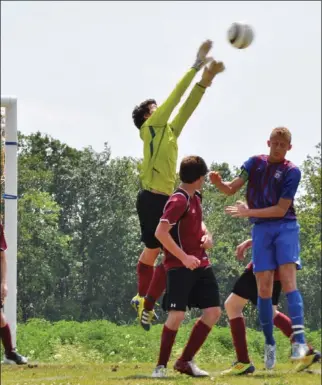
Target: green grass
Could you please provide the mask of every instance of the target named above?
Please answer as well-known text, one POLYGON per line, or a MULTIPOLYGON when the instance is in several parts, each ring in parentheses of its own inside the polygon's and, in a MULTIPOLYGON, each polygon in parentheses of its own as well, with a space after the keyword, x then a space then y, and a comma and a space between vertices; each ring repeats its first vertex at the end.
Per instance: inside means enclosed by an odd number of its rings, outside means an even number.
MULTIPOLYGON (((33 320, 18 326, 18 350, 29 357, 31 367, 14 367, 2 366, 1 371, 1 385, 106 385, 141 385, 146 384, 181 385, 203 385, 207 384, 222 385, 316 385, 321 383, 321 367, 316 363, 312 368, 312 373, 295 373, 294 368, 289 362, 290 344, 288 339, 275 329, 278 365, 272 373, 263 372, 263 333, 248 329, 247 334, 250 356, 256 367, 256 374, 246 377, 221 377, 220 371, 229 367, 235 357, 229 328, 215 327, 195 359, 198 364, 210 372, 212 379, 194 379, 172 372, 173 361, 179 356, 189 336, 194 321, 183 325, 178 334, 172 353, 168 379, 158 380, 150 378, 158 356, 162 325, 156 325, 147 333, 137 325, 118 326, 107 321, 93 321, 80 323, 71 321, 61 321, 53 324, 43 320, 33 320)), ((321 331, 307 332, 307 339, 316 348, 321 350, 321 331)))
MULTIPOLYGON (((72 321, 60 321, 56 323, 51 323, 47 321, 34 319, 29 321, 25 324, 19 324, 17 338, 19 351, 31 359, 45 363, 79 363, 96 362, 100 363, 109 362, 121 363, 126 362, 137 362, 154 363, 158 354, 162 325, 153 326, 150 332, 146 332, 138 325, 129 325, 119 326, 107 321, 93 321, 80 323, 72 321)), ((199 362, 206 363, 210 362, 223 363, 231 363, 234 359, 234 351, 229 328, 215 326, 198 355, 199 362)), ((253 360, 261 360, 263 351, 263 332, 248 329, 247 336, 250 354, 253 360)), ((290 347, 289 340, 279 331, 275 329, 274 334, 278 345, 277 357, 279 362, 288 362, 290 347)), ((192 328, 194 320, 181 326, 173 350, 173 357, 179 356, 186 342, 192 328)), ((307 332, 307 339, 315 348, 321 350, 321 331, 307 332)))
MULTIPOLYGON (((204 364, 202 367, 210 371, 211 378, 196 379, 175 373, 173 370, 169 369, 168 375, 168 379, 152 379, 150 376, 153 369, 153 364, 140 363, 132 364, 126 363, 114 365, 116 364, 100 364, 40 365, 35 368, 29 368, 9 367, 2 368, 1 381, 1 385, 117 385, 196 385, 299 385, 317 385, 321 383, 321 374, 318 373, 318 365, 315 365, 311 373, 296 373, 290 364, 279 364, 273 372, 268 373, 263 370, 258 370, 252 375, 243 377, 221 376, 219 371, 227 367, 226 365, 204 364)), ((262 365, 258 365, 258 369, 262 368, 262 365)))

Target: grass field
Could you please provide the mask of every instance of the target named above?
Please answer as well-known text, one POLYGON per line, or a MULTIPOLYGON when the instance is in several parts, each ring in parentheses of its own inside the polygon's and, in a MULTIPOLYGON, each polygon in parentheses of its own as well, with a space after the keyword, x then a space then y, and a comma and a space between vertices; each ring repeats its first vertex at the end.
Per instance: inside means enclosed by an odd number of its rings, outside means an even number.
POLYGON ((198 379, 188 377, 174 372, 169 365, 168 378, 164 379, 152 379, 150 376, 153 369, 153 364, 143 364, 139 363, 133 364, 106 364, 55 365, 43 365, 41 364, 36 367, 14 367, 2 366, 1 371, 1 385, 100 385, 175 385, 250 385, 317 385, 321 384, 321 370, 319 364, 312 365, 310 372, 298 373, 294 373, 294 367, 290 364, 279 364, 274 371, 266 372, 262 369, 263 365, 257 363, 257 369, 255 374, 241 377, 223 376, 219 372, 228 366, 221 364, 217 366, 210 364, 202 365, 202 368, 207 369, 212 377, 208 378, 198 379))
MULTIPOLYGON (((313 364, 310 372, 296 373, 295 368, 289 361, 290 349, 290 342, 279 330, 274 331, 277 344, 277 368, 271 372, 264 372, 263 367, 263 332, 247 329, 247 337, 250 356, 256 367, 255 374, 244 377, 233 377, 221 376, 221 371, 228 368, 235 359, 235 355, 229 327, 215 327, 196 357, 196 361, 200 367, 209 371, 211 378, 195 379, 176 373, 172 369, 174 360, 179 357, 191 331, 194 321, 192 320, 182 326, 178 333, 171 357, 167 379, 152 379, 151 375, 158 356, 162 325, 155 325, 148 334, 136 324, 119 326, 107 321, 91 321, 87 322, 61 321, 54 323, 36 319, 18 325, 18 350, 29 358, 30 366, 1 366, 1 385, 145 385, 149 384, 164 385, 298 385, 321 385, 321 364, 313 364)), ((307 332, 308 341, 317 349, 321 351, 321 330, 307 332)))

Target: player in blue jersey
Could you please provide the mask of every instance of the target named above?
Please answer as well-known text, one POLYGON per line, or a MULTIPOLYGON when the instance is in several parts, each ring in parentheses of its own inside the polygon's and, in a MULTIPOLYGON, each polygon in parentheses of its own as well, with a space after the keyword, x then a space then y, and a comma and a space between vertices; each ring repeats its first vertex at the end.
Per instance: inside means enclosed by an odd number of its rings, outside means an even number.
POLYGON ((304 360, 309 351, 304 334, 304 315, 302 298, 296 283, 296 270, 301 269, 299 237, 299 225, 296 218, 293 202, 301 177, 300 169, 285 158, 287 152, 292 148, 290 131, 284 127, 278 127, 273 130, 267 143, 270 150, 268 155, 253 156, 243 164, 240 175, 231 182, 223 182, 219 174, 215 172, 210 173, 210 180, 219 190, 227 195, 233 195, 247 182, 247 202, 248 206, 239 204, 227 207, 225 211, 233 217, 248 217, 253 224, 252 233, 253 245, 252 254, 253 266, 258 288, 258 302, 259 318, 265 337, 265 365, 267 369, 272 369, 276 362, 276 346, 273 334, 273 316, 272 297, 274 278, 274 271, 278 269, 283 290, 287 298, 288 308, 294 336, 292 346, 291 360, 304 360))

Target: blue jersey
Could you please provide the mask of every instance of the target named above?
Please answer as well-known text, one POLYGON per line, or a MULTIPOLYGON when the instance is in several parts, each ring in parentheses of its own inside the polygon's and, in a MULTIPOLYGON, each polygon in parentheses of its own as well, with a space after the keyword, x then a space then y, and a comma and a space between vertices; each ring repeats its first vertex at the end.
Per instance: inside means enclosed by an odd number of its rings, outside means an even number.
MULTIPOLYGON (((277 163, 269 163, 267 155, 252 156, 243 164, 241 176, 248 180, 247 189, 247 203, 249 208, 254 209, 260 209, 275 206, 281 198, 293 200, 284 217, 287 220, 296 220, 296 215, 293 202, 301 177, 301 173, 298 167, 291 162, 287 160, 277 163)), ((282 218, 250 218, 251 223, 256 223, 274 220, 279 220, 282 218)))

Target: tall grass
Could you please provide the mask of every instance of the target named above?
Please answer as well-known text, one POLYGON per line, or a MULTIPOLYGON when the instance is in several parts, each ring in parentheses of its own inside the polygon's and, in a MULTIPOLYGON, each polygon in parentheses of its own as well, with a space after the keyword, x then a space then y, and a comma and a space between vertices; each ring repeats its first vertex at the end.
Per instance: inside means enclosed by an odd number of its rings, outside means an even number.
MULTIPOLYGON (((54 323, 39 319, 31 319, 25 324, 19 324, 17 334, 18 348, 21 353, 26 355, 32 360, 36 360, 40 362, 117 362, 155 362, 158 355, 162 325, 153 326, 149 332, 144 331, 139 325, 127 325, 119 326, 107 321, 91 321, 82 323, 71 321, 61 321, 54 323)), ((198 362, 215 362, 220 363, 233 361, 235 357, 231 336, 229 328, 214 327, 207 340, 198 354, 198 362)), ((253 360, 261 360, 263 352, 263 333, 248 328, 247 335, 250 354, 253 360)), ((175 358, 180 354, 188 338, 194 322, 193 320, 182 326, 178 333, 172 354, 175 358)), ((290 351, 290 342, 279 330, 275 329, 275 333, 278 349, 277 357, 280 363, 287 361, 290 351)), ((307 339, 314 347, 320 350, 321 346, 321 331, 307 332, 307 339)))

